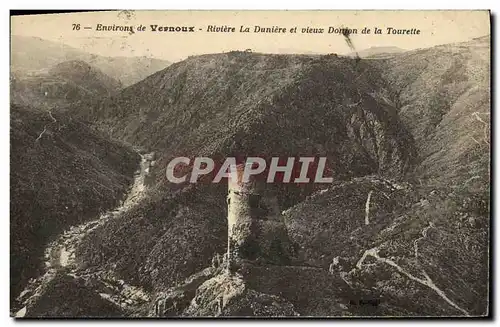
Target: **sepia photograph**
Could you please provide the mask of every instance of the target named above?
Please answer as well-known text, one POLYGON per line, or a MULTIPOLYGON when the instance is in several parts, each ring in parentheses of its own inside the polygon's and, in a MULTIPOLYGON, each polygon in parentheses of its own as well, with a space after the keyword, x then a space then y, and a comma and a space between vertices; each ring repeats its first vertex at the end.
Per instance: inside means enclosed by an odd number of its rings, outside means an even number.
POLYGON ((491 170, 491 13, 487 10, 374 10, 312 11, 119 10, 53 13, 10 11, 10 316, 14 318, 243 318, 491 318, 491 170))

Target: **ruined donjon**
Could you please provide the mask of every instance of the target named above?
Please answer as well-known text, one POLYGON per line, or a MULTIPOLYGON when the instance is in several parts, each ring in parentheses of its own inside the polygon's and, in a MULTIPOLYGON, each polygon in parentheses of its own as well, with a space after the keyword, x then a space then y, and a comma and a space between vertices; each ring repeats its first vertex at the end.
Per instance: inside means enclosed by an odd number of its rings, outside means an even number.
POLYGON ((293 252, 280 211, 276 194, 272 184, 267 184, 265 180, 252 175, 247 182, 243 181, 244 164, 231 167, 233 174, 228 179, 228 194, 227 198, 228 210, 228 247, 227 255, 230 269, 235 269, 242 260, 249 260, 265 263, 288 264, 293 256, 293 252))

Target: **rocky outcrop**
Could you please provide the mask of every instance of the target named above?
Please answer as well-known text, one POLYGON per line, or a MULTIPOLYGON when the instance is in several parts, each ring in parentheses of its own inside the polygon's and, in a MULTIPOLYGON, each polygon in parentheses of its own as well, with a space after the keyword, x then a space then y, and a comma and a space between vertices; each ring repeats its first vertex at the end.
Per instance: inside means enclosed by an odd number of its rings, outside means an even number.
POLYGON ((99 295, 100 301, 104 300, 110 302, 108 306, 116 307, 120 314, 129 314, 130 307, 136 307, 149 301, 148 294, 139 288, 129 285, 115 276, 113 271, 86 269, 85 263, 76 257, 76 249, 82 239, 109 220, 118 219, 121 213, 127 211, 143 199, 145 186, 144 182, 152 155, 143 154, 139 168, 134 176, 134 183, 130 188, 124 201, 116 208, 100 215, 95 219, 67 229, 52 242, 47 245, 45 249, 44 273, 39 277, 31 280, 27 286, 16 299, 16 310, 14 310, 16 317, 34 317, 50 315, 71 316, 77 317, 84 315, 85 310, 71 307, 56 308, 42 314, 38 308, 43 307, 43 303, 51 300, 51 294, 56 293, 71 302, 77 301, 72 297, 76 295, 67 291, 73 288, 65 289, 63 281, 69 282, 69 285, 85 286, 85 291, 94 296, 99 295))

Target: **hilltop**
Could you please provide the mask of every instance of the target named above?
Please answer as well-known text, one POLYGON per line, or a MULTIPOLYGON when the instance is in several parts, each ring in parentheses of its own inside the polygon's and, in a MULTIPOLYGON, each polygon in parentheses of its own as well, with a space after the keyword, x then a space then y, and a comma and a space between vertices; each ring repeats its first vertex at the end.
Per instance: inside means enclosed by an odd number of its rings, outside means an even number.
POLYGON ((489 194, 490 124, 490 38, 486 36, 462 43, 442 45, 426 49, 410 51, 384 61, 374 61, 380 68, 393 93, 402 122, 407 126, 414 138, 418 150, 420 163, 416 168, 415 175, 428 182, 446 185, 459 185, 463 183, 471 190, 489 194))
POLYGON ((69 227, 85 221, 114 206, 121 200, 131 182, 133 173, 137 167, 139 156, 122 144, 108 140, 84 124, 63 113, 50 113, 39 109, 11 104, 10 187, 11 200, 10 204, 11 230, 11 299, 15 298, 30 279, 36 277, 42 268, 43 247, 59 233, 69 227))

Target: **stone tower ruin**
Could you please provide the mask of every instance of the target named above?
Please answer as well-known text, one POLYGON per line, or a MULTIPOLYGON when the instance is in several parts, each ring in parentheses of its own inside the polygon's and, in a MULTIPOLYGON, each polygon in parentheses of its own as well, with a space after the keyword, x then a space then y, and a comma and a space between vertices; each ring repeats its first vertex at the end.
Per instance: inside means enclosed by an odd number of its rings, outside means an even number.
POLYGON ((238 262, 242 260, 247 260, 280 264, 287 264, 292 255, 292 247, 287 234, 285 226, 282 220, 276 195, 271 184, 254 176, 250 176, 248 183, 243 181, 244 164, 230 168, 236 170, 235 179, 228 178, 228 194, 227 198, 228 208, 228 250, 227 255, 230 269, 234 269, 238 262))

